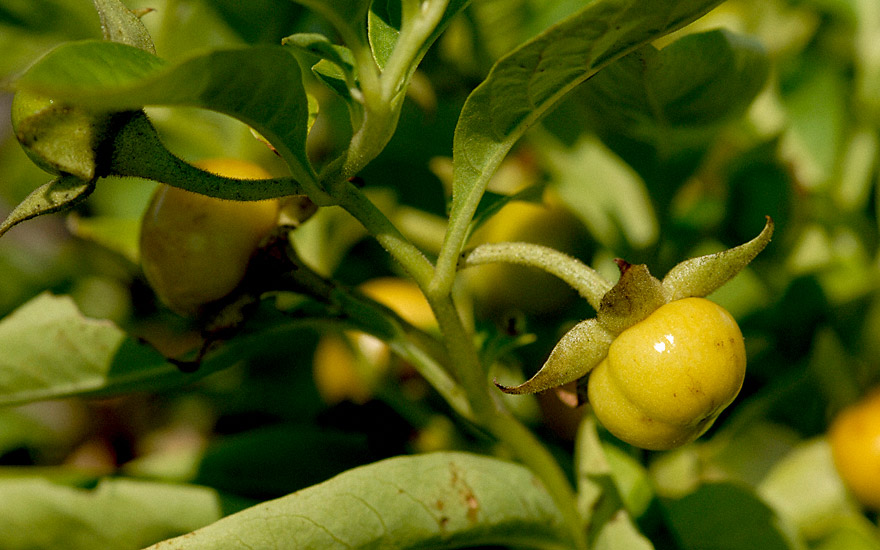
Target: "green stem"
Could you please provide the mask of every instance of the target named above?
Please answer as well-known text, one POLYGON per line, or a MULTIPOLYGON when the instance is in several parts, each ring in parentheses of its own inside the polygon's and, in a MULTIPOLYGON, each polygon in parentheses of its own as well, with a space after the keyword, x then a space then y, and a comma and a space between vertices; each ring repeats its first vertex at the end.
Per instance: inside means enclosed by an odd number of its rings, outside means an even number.
POLYGON ((460 267, 464 268, 491 263, 503 262, 536 267, 554 275, 566 282, 591 304, 597 311, 602 298, 613 286, 594 270, 579 260, 557 250, 549 247, 531 243, 518 242, 485 243, 463 253, 460 267))
POLYGON ((529 430, 505 411, 500 410, 491 397, 489 384, 472 339, 466 330, 450 297, 446 295, 429 298, 444 337, 455 372, 470 401, 473 416, 472 420, 476 425, 488 430, 491 435, 510 448, 512 452, 540 478, 561 512, 569 529, 575 549, 587 549, 586 537, 577 510, 575 493, 560 466, 541 441, 529 430))
POLYGON ((465 328, 450 295, 435 297, 427 296, 433 310, 448 350, 451 362, 451 368, 466 392, 477 424, 482 425, 481 419, 490 414, 494 407, 489 392, 489 382, 480 361, 471 337, 465 328))
POLYGON ((388 101, 399 102, 398 98, 406 88, 407 83, 418 63, 420 55, 427 44, 428 40, 442 18, 448 5, 448 0, 429 0, 423 3, 408 2, 409 8, 404 10, 404 18, 401 31, 396 45, 383 70, 382 79, 383 83, 382 96, 388 101), (414 4, 418 4, 418 8, 412 9, 414 4))
POLYGON ((164 146, 154 128, 144 113, 139 111, 127 114, 113 140, 111 158, 108 166, 102 167, 106 174, 149 179, 187 190, 223 199, 243 201, 263 200, 285 196, 308 194, 315 202, 323 205, 331 204, 324 193, 311 189, 292 178, 275 178, 255 180, 248 180, 224 177, 199 169, 177 157, 164 146))
POLYGON ((472 420, 471 408, 465 393, 441 364, 449 362, 444 349, 439 349, 439 342, 417 328, 409 324, 393 311, 366 296, 341 287, 315 272, 300 260, 285 237, 281 236, 285 254, 269 254, 273 258, 278 257, 290 263, 278 270, 284 274, 278 281, 278 289, 305 292, 326 302, 339 306, 351 320, 356 328, 387 341, 392 351, 412 364, 418 371, 438 392, 453 409, 464 418, 472 420), (377 318, 387 320, 388 330, 382 331, 371 330, 377 318))
POLYGON ((538 475, 557 505, 569 530, 574 549, 586 550, 588 546, 585 529, 577 507, 577 497, 567 477, 556 460, 543 443, 519 421, 508 415, 495 413, 488 421, 487 427, 492 434, 511 449, 519 459, 538 475))
POLYGON ((433 265, 391 222, 361 191, 352 184, 346 181, 332 189, 332 193, 338 204, 354 216, 383 247, 407 272, 421 288, 425 288, 433 275, 433 265))

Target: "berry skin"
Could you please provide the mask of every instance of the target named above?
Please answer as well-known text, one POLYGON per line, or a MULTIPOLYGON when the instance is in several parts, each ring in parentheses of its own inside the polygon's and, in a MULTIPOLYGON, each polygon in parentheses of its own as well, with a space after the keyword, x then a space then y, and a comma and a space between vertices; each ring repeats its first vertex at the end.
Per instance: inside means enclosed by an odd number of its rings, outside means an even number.
MULTIPOLYGON (((235 289, 244 277, 249 261, 261 242, 275 227, 278 210, 278 200, 244 202, 223 200, 164 185, 159 185, 143 217, 141 232, 141 264, 147 280, 162 302, 175 312, 185 316, 197 316, 204 305, 225 297, 235 289)), ((264 169, 248 162, 232 159, 216 159, 196 163, 200 168, 223 176, 244 179, 261 179, 271 177, 264 169)))
POLYGON ((858 500, 867 507, 876 510, 880 510, 880 390, 874 390, 863 399, 840 412, 831 424, 828 435, 835 466, 844 482, 858 500))
POLYGON ((654 450, 672 449, 694 440, 708 429, 723 409, 731 403, 741 389, 745 373, 746 359, 743 337, 733 317, 723 308, 704 298, 685 298, 662 305, 645 319, 626 329, 614 339, 604 360, 591 371, 588 386, 588 398, 599 421, 615 436, 638 447, 654 450))

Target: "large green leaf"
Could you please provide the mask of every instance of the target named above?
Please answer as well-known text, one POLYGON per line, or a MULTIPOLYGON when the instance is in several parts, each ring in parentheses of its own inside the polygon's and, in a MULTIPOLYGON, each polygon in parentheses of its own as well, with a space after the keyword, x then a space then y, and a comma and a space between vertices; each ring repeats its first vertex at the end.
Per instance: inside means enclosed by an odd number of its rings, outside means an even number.
POLYGON ((208 355, 196 373, 183 373, 151 347, 127 335, 121 328, 109 321, 85 318, 70 298, 44 293, 30 301, 0 321, 0 405, 4 405, 76 395, 110 395, 118 393, 178 386, 194 381, 212 372, 226 368, 266 345, 264 338, 289 337, 290 331, 297 331, 306 321, 296 319, 276 324, 270 329, 237 338, 208 355))
POLYGON ((568 92, 611 62, 647 42, 681 27, 705 13, 720 2, 716 0, 658 0, 648 4, 640 0, 597 0, 518 48, 496 63, 486 80, 472 92, 465 104, 457 126, 454 141, 454 156, 453 217, 461 210, 469 218, 467 210, 474 207, 488 180, 513 144, 533 124, 542 117, 568 92))
POLYGON ((672 532, 682 550, 752 550, 758 548, 765 550, 788 550, 799 548, 798 541, 790 536, 782 526, 780 520, 769 506, 763 502, 749 488, 731 483, 714 483, 704 485, 682 499, 666 502, 663 506, 672 532))
POLYGON ((251 126, 272 143, 290 166, 295 178, 303 182, 314 181, 314 176, 305 151, 305 143, 308 130, 309 110, 298 63, 284 47, 263 46, 214 51, 172 64, 137 48, 118 43, 98 41, 83 41, 62 45, 46 55, 15 83, 16 88, 29 90, 95 109, 118 111, 136 110, 148 105, 177 105, 201 107, 230 115, 251 126))
POLYGON ((652 45, 646 45, 613 64, 585 84, 579 98, 581 103, 589 110, 600 133, 622 134, 651 144, 662 150, 670 148, 670 139, 691 146, 695 145, 706 146, 708 132, 718 127, 719 123, 741 114, 761 90, 768 74, 768 61, 760 43, 747 37, 732 34, 724 29, 685 36, 660 51, 652 45))
POLYGON ((102 481, 92 490, 63 485, 38 477, 0 477, 0 546, 5 550, 95 550, 135 550, 169 537, 185 533, 216 521, 223 515, 223 505, 216 491, 207 488, 120 479, 102 481))
POLYGON ((45 292, 24 305, 0 322, 0 405, 30 401, 96 391, 113 386, 130 386, 132 390, 140 383, 157 376, 186 377, 156 351, 127 337, 119 327, 108 321, 88 319, 83 316, 69 297, 57 297, 45 292))
POLYGON ((361 548, 428 549, 454 548, 496 544, 532 548, 570 548, 561 517, 550 496, 531 472, 522 466, 492 458, 451 452, 393 458, 345 472, 328 481, 282 498, 264 503, 227 517, 194 533, 155 545, 152 550, 172 548, 184 550, 242 548, 271 548, 275 550, 315 548, 324 550, 361 548))

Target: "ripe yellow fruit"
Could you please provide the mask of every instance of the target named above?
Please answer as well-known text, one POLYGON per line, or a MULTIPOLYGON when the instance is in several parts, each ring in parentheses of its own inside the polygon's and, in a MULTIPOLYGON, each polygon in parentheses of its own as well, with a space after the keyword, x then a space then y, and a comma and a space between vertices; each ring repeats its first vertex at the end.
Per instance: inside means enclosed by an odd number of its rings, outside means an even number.
POLYGON ((743 337, 735 320, 724 308, 704 298, 686 298, 662 305, 645 319, 625 330, 611 343, 607 357, 591 371, 588 386, 588 398, 599 421, 615 436, 638 447, 655 450, 671 449, 692 441, 704 433, 740 391, 745 375, 746 358, 743 337))
POLYGON ((391 309, 407 322, 419 328, 426 329, 436 326, 436 320, 432 310, 424 295, 414 282, 396 277, 381 277, 364 282, 358 288, 367 296, 391 309))
MULTIPOLYGON (((313 378, 317 389, 325 402, 332 404, 347 400, 362 404, 371 398, 375 384, 388 373, 391 363, 391 352, 386 344, 373 336, 358 331, 349 331, 344 334, 325 334, 318 343, 313 359, 313 378)), ((384 277, 367 281, 358 287, 364 294, 391 309, 405 320, 418 328, 429 329, 436 326, 436 320, 427 301, 416 284, 411 281, 394 277, 384 277)))
MULTIPOLYGON (((158 296, 170 309, 186 316, 195 316, 205 304, 221 299, 234 290, 244 277, 249 261, 261 242, 275 227, 278 210, 278 200, 244 202, 223 200, 160 184, 153 196, 142 221, 140 246, 142 267, 147 280, 158 296)), ((253 163, 232 159, 205 160, 196 165, 218 175, 242 179, 260 179, 272 177, 263 169, 253 163)))
POLYGON ((834 462, 841 477, 856 498, 864 505, 875 510, 880 510, 880 389, 873 391, 860 401, 845 409, 836 416, 829 430, 828 436, 834 462))

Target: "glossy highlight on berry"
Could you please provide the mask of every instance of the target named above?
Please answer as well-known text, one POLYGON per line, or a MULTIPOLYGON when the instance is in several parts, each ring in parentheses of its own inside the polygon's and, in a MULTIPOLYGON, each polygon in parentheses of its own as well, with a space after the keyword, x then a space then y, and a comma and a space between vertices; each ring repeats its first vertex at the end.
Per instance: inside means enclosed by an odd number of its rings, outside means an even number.
POLYGON ((745 374, 746 358, 742 334, 732 316, 720 306, 702 298, 688 298, 664 304, 645 319, 622 332, 612 343, 607 357, 591 372, 588 385, 589 400, 598 419, 615 436, 636 446, 656 450, 678 447, 701 436, 739 393, 745 374))

